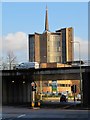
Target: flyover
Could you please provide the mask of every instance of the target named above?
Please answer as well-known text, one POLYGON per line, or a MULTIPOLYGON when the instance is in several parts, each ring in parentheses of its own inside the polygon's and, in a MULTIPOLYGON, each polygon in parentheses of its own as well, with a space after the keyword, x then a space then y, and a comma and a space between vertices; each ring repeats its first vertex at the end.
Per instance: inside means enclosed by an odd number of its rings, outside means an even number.
MULTIPOLYGON (((45 68, 33 69, 25 70, 27 69, 19 70, 4 70, 1 72, 0 72, 3 78, 6 77, 12 77, 16 78, 15 77, 17 78, 21 76, 25 78, 25 77, 28 78, 33 78, 35 80, 40 80, 40 79, 42 75, 42 80, 58 79, 63 80, 67 79, 68 80, 75 80, 80 79, 80 68, 79 66, 77 67, 69 67, 55 68, 45 68)), ((82 74, 86 71, 87 67, 89 69, 90 67, 88 66, 82 66, 81 72, 82 74)))
MULTIPOLYGON (((29 103, 30 105, 31 99, 31 83, 32 81, 47 80, 53 79, 66 80, 80 80, 80 68, 79 66, 77 67, 71 67, 55 68, 46 68, 23 70, 4 70, 0 71, 0 75, 2 78, 2 103, 5 104, 15 104, 29 103)), ((82 73, 83 89, 83 93, 84 97, 83 103, 86 107, 87 106, 90 104, 89 101, 89 92, 88 88, 90 87, 90 82, 88 76, 90 72, 90 66, 82 66, 81 73, 82 73)))

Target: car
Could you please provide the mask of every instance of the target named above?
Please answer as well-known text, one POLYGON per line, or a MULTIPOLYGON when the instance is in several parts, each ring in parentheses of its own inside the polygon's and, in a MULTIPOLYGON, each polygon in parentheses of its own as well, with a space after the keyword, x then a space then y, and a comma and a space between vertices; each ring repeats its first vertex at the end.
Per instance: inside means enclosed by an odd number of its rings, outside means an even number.
POLYGON ((35 69, 39 68, 39 63, 37 62, 25 62, 21 63, 15 66, 17 67, 14 69, 26 69, 35 68, 35 69))
POLYGON ((66 96, 62 94, 60 98, 60 102, 67 102, 68 101, 67 96, 66 96))

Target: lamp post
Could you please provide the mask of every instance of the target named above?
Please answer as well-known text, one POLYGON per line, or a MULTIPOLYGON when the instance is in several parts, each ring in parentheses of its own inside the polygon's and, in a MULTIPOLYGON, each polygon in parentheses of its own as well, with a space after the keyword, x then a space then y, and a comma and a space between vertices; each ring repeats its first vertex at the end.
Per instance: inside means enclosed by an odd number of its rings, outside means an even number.
POLYGON ((40 101, 42 101, 42 75, 40 75, 40 101))
POLYGON ((83 102, 83 101, 82 88, 82 76, 81 63, 81 55, 80 46, 80 42, 78 41, 70 41, 73 43, 77 43, 79 46, 79 55, 80 67, 80 88, 81 100, 81 106, 83 102))

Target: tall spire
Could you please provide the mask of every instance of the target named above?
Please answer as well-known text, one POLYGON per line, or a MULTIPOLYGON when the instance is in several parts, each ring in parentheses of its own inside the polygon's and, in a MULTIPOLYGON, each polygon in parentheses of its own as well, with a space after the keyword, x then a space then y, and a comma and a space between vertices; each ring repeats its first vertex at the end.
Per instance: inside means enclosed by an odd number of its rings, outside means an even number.
POLYGON ((49 31, 48 18, 48 10, 46 5, 46 12, 45 25, 45 31, 49 31))

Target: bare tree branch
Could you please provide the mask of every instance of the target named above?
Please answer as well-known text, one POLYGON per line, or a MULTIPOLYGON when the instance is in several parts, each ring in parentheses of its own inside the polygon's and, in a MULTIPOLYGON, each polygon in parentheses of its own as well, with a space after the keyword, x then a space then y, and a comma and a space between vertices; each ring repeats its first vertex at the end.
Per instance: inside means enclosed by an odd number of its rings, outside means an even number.
POLYGON ((0 58, 0 69, 4 70, 7 69, 11 70, 16 64, 17 63, 16 58, 16 57, 13 52, 14 51, 8 51, 5 59, 3 56, 1 60, 0 58))
POLYGON ((13 52, 14 51, 8 51, 7 55, 9 67, 10 71, 13 63, 14 65, 16 62, 16 57, 13 52))

